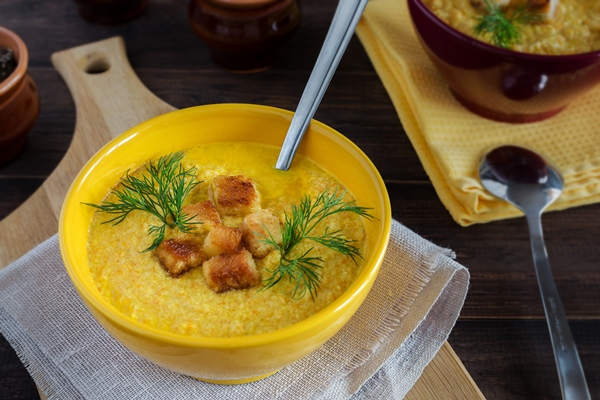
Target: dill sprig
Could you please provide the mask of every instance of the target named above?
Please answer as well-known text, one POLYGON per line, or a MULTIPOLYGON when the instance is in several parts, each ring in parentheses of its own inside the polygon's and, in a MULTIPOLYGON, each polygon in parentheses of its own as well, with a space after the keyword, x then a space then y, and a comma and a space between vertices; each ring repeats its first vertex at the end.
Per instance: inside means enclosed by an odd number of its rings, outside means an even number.
POLYGON ((181 164, 183 153, 179 152, 161 157, 155 164, 150 160, 146 166, 146 174, 142 174, 141 178, 129 175, 129 170, 120 183, 122 189, 115 189, 111 192, 117 197, 118 202, 104 201, 99 205, 87 203, 83 203, 99 210, 117 216, 103 223, 120 224, 133 210, 139 210, 151 213, 160 220, 163 224, 150 225, 147 232, 153 239, 152 244, 144 252, 156 249, 164 239, 167 227, 176 228, 185 233, 189 233, 197 222, 191 222, 195 216, 185 214, 182 210, 183 202, 192 189, 202 182, 196 181, 196 167, 185 170, 181 164))
POLYGON ((476 18, 478 22, 474 29, 475 36, 479 36, 483 34, 489 34, 491 44, 504 48, 510 48, 520 43, 521 31, 519 25, 525 24, 529 24, 540 21, 540 15, 534 13, 525 5, 514 8, 511 12, 503 12, 498 5, 494 4, 491 0, 484 0, 484 2, 487 14, 481 16, 476 18))
POLYGON ((310 256, 314 246, 303 252, 293 251, 298 244, 307 240, 315 242, 348 256, 356 263, 356 257, 362 258, 359 248, 351 244, 355 241, 348 238, 340 230, 330 231, 327 226, 321 235, 316 236, 312 234, 313 230, 326 218, 332 215, 348 211, 369 219, 374 217, 368 212, 369 208, 357 206, 354 201, 346 202, 343 199, 346 192, 338 194, 336 189, 331 195, 326 191, 318 195, 313 202, 309 196, 304 196, 299 205, 291 205, 291 216, 286 213, 283 225, 281 246, 277 243, 269 233, 269 237, 264 237, 263 242, 272 245, 280 254, 280 262, 273 270, 267 270, 271 275, 264 280, 262 290, 271 288, 285 278, 295 283, 295 288, 291 298, 300 299, 308 292, 314 301, 320 285, 321 276, 319 271, 323 266, 323 259, 319 256, 310 256))

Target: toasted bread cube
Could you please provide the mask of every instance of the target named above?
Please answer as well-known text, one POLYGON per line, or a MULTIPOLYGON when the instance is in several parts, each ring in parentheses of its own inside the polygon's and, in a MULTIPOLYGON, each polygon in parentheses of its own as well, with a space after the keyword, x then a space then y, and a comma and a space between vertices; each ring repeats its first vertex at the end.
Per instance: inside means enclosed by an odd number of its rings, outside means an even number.
POLYGON ((163 241, 154 251, 155 254, 163 268, 168 272, 171 277, 177 277, 193 268, 200 266, 206 260, 206 256, 199 245, 193 241, 189 240, 175 238, 163 241))
POLYGON ((277 244, 281 244, 282 240, 281 224, 278 218, 268 209, 262 209, 254 213, 246 215, 243 221, 238 228, 242 233, 242 240, 245 246, 251 253, 254 257, 261 258, 265 257, 274 247, 270 244, 264 243, 265 238, 274 240, 277 244))
POLYGON ((191 221, 198 223, 195 227, 194 231, 201 232, 207 232, 216 225, 221 223, 221 219, 217 210, 212 201, 208 200, 203 202, 188 205, 182 208, 183 213, 193 217, 191 221))
POLYGON ((209 188, 209 195, 221 216, 243 216, 252 212, 260 210, 260 197, 253 180, 243 175, 231 176, 226 176, 220 175, 214 177, 209 188))
POLYGON ((530 0, 529 4, 532 9, 536 11, 540 15, 541 15, 544 20, 549 20, 553 18, 559 1, 557 0, 530 0))
POLYGON ((210 258, 225 252, 234 252, 242 248, 242 233, 237 229, 218 224, 213 227, 206 237, 203 247, 204 253, 210 258))
MULTIPOLYGON (((503 9, 506 8, 511 8, 515 9, 519 7, 526 7, 540 16, 542 20, 549 20, 553 18, 558 4, 559 0, 491 0, 491 4, 503 9)), ((472 0, 472 4, 476 7, 484 11, 486 4, 484 0, 472 0)))
POLYGON ((261 280, 260 273, 257 269, 252 255, 244 248, 233 253, 223 253, 204 262, 203 267, 203 271, 208 285, 214 292, 221 293, 231 290, 236 290, 249 288, 258 284, 261 280))

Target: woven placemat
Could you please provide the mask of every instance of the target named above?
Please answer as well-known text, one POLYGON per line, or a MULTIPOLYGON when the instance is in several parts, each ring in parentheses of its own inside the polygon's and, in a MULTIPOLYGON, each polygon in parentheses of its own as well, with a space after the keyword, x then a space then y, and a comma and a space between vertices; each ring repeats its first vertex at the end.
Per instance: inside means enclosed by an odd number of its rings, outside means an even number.
POLYGON ((16 351, 38 386, 49 399, 139 399, 166 400, 200 398, 221 399, 329 399, 402 398, 411 388, 447 338, 458 317, 468 289, 469 273, 464 267, 454 261, 452 252, 434 245, 394 220, 389 244, 379 275, 364 303, 340 332, 313 353, 263 380, 248 384, 228 386, 206 383, 159 367, 132 353, 109 335, 95 320, 84 306, 71 283, 61 260, 57 236, 52 237, 21 258, 0 271, 0 331, 16 351))

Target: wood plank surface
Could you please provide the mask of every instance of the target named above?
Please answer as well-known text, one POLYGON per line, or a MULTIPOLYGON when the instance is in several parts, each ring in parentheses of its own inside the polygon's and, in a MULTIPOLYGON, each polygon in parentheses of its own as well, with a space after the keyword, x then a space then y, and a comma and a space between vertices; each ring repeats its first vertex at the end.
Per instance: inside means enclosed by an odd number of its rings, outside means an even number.
MULTIPOLYGON (((525 218, 519 218, 463 228, 456 224, 440 202, 407 137, 385 90, 358 40, 354 37, 314 117, 345 134, 366 152, 383 175, 391 198, 394 217, 426 239, 455 251, 459 262, 471 272, 471 286, 461 315, 444 349, 455 352, 483 395, 489 399, 560 399, 556 371, 533 266, 525 218)), ((195 37, 187 21, 187 0, 152 0, 145 14, 130 23, 113 26, 92 25, 79 16, 75 2, 40 2, 36 0, 3 0, 0 4, 0 25, 17 32, 27 44, 30 55, 30 73, 38 86, 41 98, 41 113, 24 152, 13 163, 0 167, 0 219, 5 218, 20 206, 44 183, 66 154, 76 129, 77 114, 73 97, 63 79, 51 63, 51 53, 119 35, 125 39, 128 60, 139 79, 159 99, 177 108, 213 103, 240 102, 263 104, 293 110, 299 99, 332 17, 337 1, 301 0, 303 18, 299 31, 284 49, 278 62, 270 70, 255 75, 236 75, 215 66, 210 59, 207 48, 195 37)), ((600 204, 544 214, 543 222, 548 251, 560 294, 572 327, 593 398, 600 398, 600 248, 597 237, 600 230, 600 204)), ((10 346, 0 336, 0 398, 21 400, 38 398, 36 387, 10 346)), ((422 392, 416 388, 409 394, 415 398, 471 399, 471 394, 460 392, 454 394, 422 392)), ((436 373, 433 363, 427 373, 436 373)))
MULTIPOLYGON (((154 96, 142 85, 127 61, 125 45, 122 38, 119 36, 57 52, 52 55, 53 64, 66 82, 74 99, 77 112, 75 132, 69 148, 58 166, 35 193, 17 209, 0 222, 0 243, 4 244, 0 253, 0 268, 7 265, 55 233, 62 203, 71 182, 84 163, 103 145, 122 132, 141 122, 175 109, 154 96)), ((424 373, 423 377, 414 389, 415 399, 429 398, 433 395, 445 397, 454 393, 482 396, 460 361, 446 342, 443 348, 424 373)), ((45 398, 44 393, 38 390, 41 398, 45 398)))

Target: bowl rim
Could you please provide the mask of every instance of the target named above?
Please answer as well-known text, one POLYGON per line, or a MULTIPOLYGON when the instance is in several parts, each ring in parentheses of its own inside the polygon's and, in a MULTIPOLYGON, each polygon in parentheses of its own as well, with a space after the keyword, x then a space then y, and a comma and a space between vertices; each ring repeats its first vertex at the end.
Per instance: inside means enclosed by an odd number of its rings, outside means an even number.
MULTIPOLYGON (((407 0, 416 6, 438 26, 449 33, 454 38, 478 49, 482 51, 486 51, 505 58, 522 59, 529 61, 545 62, 552 61, 556 62, 587 61, 591 59, 600 58, 600 49, 593 51, 581 53, 557 55, 558 54, 543 54, 519 52, 514 50, 502 48, 485 42, 464 33, 458 30, 445 22, 432 11, 429 8, 422 0, 407 0)), ((412 23, 416 26, 415 19, 411 17, 412 23)))
POLYGON ((120 329, 148 339, 181 347, 198 348, 230 349, 254 347, 284 341, 308 331, 322 323, 331 313, 335 313, 343 309, 365 290, 370 288, 378 273, 384 258, 391 233, 391 205, 385 184, 377 169, 365 153, 349 139, 333 128, 316 120, 312 120, 311 124, 317 125, 349 147, 368 166, 371 173, 376 179, 375 185, 380 188, 382 195, 382 211, 381 220, 383 236, 379 242, 374 244, 372 251, 373 257, 372 267, 364 270, 343 294, 317 313, 292 325, 266 333, 222 338, 206 337, 199 337, 169 332, 144 324, 118 311, 99 295, 95 296, 88 292, 78 276, 79 272, 71 263, 69 247, 65 244, 65 218, 73 192, 105 154, 121 143, 127 141, 152 126, 166 122, 174 116, 191 112, 199 108, 221 110, 238 111, 242 109, 274 113, 280 115, 286 115, 291 119, 293 112, 272 106, 240 103, 221 103, 190 107, 165 113, 145 121, 127 130, 108 142, 87 161, 75 177, 65 197, 59 218, 58 236, 61 256, 70 279, 80 296, 112 324, 117 325, 120 329))
POLYGON ((29 59, 27 47, 25 43, 21 37, 11 30, 0 25, 0 36, 15 44, 16 48, 11 48, 15 55, 17 63, 13 72, 0 83, 0 97, 1 97, 10 92, 22 79, 25 75, 27 71, 29 59))

